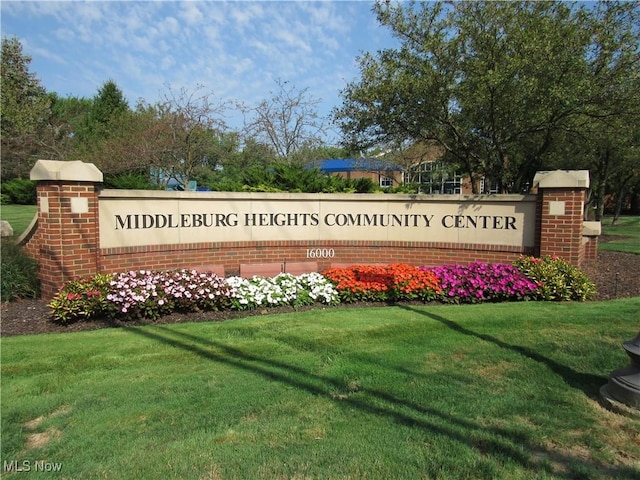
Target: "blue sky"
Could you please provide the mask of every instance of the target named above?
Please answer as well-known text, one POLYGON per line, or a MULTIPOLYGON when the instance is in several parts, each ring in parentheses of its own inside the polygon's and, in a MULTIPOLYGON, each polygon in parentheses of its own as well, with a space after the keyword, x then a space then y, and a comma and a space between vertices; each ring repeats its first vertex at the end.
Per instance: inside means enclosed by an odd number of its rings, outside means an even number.
MULTIPOLYGON (((25 53, 32 57, 31 69, 47 90, 63 96, 93 97, 104 82, 111 79, 117 83, 132 106, 141 98, 152 104, 168 92, 167 85, 174 91, 202 86, 201 92, 213 92, 215 100, 238 101, 251 105, 270 97, 277 87, 276 80, 286 81, 299 90, 308 88, 308 95, 322 100, 319 110, 320 115, 328 115, 332 107, 341 104, 339 92, 349 82, 360 77, 355 58, 364 51, 372 52, 396 45, 388 31, 377 23, 369 1, 281 1, 174 1, 87 1, 45 2, 1 0, 2 37, 18 37, 25 53)), ((233 129, 241 126, 241 115, 231 113, 227 121, 233 129)))

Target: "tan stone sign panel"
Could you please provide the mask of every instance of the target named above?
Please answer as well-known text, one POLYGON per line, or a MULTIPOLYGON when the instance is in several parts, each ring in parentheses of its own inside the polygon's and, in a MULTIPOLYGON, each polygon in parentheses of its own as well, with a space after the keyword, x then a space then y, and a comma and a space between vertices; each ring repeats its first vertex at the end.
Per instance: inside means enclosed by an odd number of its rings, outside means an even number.
POLYGON ((106 248, 212 242, 289 240, 304 241, 330 240, 405 241, 501 245, 531 247, 535 240, 535 197, 518 195, 467 196, 455 195, 412 195, 276 194, 201 192, 164 192, 105 190, 100 195, 100 248, 106 248))

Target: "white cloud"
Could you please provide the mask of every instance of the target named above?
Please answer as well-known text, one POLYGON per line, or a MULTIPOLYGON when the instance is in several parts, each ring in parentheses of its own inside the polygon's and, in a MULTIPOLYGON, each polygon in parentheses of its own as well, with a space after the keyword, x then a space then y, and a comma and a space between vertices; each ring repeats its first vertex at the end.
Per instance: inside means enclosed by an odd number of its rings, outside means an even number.
POLYGON ((25 44, 27 45, 23 45, 23 49, 27 49, 30 55, 35 56, 40 56, 61 65, 65 65, 68 63, 64 57, 51 50, 46 48, 42 48, 37 46, 31 47, 29 43, 25 44))
POLYGON ((265 16, 265 10, 261 4, 253 2, 245 2, 247 3, 235 4, 228 4, 231 8, 229 14, 231 19, 235 21, 237 27, 241 29, 253 26, 257 22, 260 20, 264 20, 265 16))
POLYGON ((167 55, 161 58, 160 67, 163 70, 167 70, 175 66, 176 62, 175 58, 171 55, 167 55))
POLYGON ((174 89, 192 89, 200 83, 220 99, 241 101, 252 104, 269 97, 276 87, 275 79, 287 80, 298 89, 309 88, 309 94, 325 100, 323 108, 328 111, 336 102, 339 89, 356 74, 355 57, 361 48, 375 50, 386 41, 388 34, 370 26, 375 25, 369 2, 351 1, 293 2, 247 1, 232 2, 210 1, 134 1, 14 2, 5 0, 0 4, 3 32, 15 33, 23 43, 25 53, 33 57, 32 68, 47 89, 64 95, 93 96, 106 80, 113 78, 132 104, 140 97, 154 104, 168 83, 174 89))
POLYGON ((171 36, 179 34, 179 23, 177 19, 171 16, 162 19, 158 24, 158 34, 161 36, 171 36))
POLYGON ((197 2, 189 1, 179 2, 180 6, 181 4, 182 9, 179 15, 187 24, 191 25, 195 25, 201 22, 203 15, 197 2))
MULTIPOLYGON (((280 48, 280 50, 292 49, 293 50, 301 50, 306 53, 308 53, 312 50, 309 44, 299 35, 294 30, 288 29, 281 29, 273 33, 274 37, 285 43, 280 48)), ((297 53, 295 52, 288 52, 291 53, 297 53)))
POLYGON ((61 28, 55 29, 53 33, 56 38, 61 41, 67 41, 74 38, 75 34, 73 30, 67 27, 63 27, 61 28))
POLYGON ((68 15, 73 15, 74 19, 90 23, 98 22, 103 19, 102 7, 104 9, 104 2, 71 2, 71 5, 67 5, 67 9, 68 15))
POLYGON ((233 67, 233 71, 235 75, 242 75, 254 69, 256 65, 248 58, 243 58, 238 61, 235 61, 232 66, 233 67))

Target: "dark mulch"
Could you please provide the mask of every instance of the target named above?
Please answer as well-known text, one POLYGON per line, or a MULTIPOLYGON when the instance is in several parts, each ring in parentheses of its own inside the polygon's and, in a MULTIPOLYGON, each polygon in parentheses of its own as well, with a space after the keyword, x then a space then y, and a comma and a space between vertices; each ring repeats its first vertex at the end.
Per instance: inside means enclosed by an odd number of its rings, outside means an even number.
MULTIPOLYGON (((284 313, 297 311, 290 307, 273 308, 248 312, 227 311, 219 312, 210 312, 176 313, 163 317, 157 321, 137 322, 102 319, 66 324, 53 323, 46 301, 40 300, 20 300, 1 304, 0 335, 4 336, 49 333, 71 332, 128 326, 136 324, 168 324, 172 323, 224 321, 230 319, 269 313, 284 313)), ((640 296, 640 255, 614 252, 600 252, 596 261, 582 269, 596 285, 598 292, 596 300, 607 300, 619 298, 640 296)), ((364 305, 360 304, 327 308, 351 308, 364 305)), ((308 308, 320 308, 316 306, 308 308)))

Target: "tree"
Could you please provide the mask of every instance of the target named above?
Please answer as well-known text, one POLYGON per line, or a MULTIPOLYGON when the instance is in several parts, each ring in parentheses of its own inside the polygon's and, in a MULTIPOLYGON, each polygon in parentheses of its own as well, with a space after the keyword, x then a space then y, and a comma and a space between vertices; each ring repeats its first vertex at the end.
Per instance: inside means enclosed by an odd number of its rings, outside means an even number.
POLYGON ((249 117, 245 124, 246 135, 266 144, 272 147, 278 157, 285 160, 292 160, 292 155, 302 150, 316 147, 322 144, 322 137, 325 133, 324 119, 320 117, 317 110, 320 100, 309 95, 307 88, 299 90, 292 86, 286 81, 276 80, 278 89, 270 99, 263 100, 253 107, 240 105, 240 109, 249 117))
POLYGON ((165 158, 165 172, 171 177, 183 183, 185 189, 190 180, 200 173, 209 168, 212 163, 218 163, 216 159, 225 148, 223 135, 227 128, 222 118, 227 107, 227 102, 216 102, 212 93, 200 93, 202 86, 190 91, 185 89, 175 92, 169 87, 169 91, 159 103, 154 106, 158 118, 163 127, 163 135, 162 144, 166 145, 165 158))
POLYGON ((38 78, 29 69, 31 58, 23 53, 21 43, 15 38, 2 38, 1 78, 1 120, 2 176, 4 180, 16 177, 27 177, 32 166, 43 146, 40 140, 42 131, 50 115, 50 101, 38 78))
POLYGON ((128 111, 118 116, 118 120, 109 126, 109 135, 103 138, 97 138, 91 144, 91 161, 99 167, 105 175, 110 177, 128 174, 140 174, 149 176, 151 169, 165 168, 170 165, 171 133, 168 124, 158 117, 155 109, 139 104, 135 111, 128 111))
POLYGON ((61 98, 54 92, 48 94, 51 113, 42 137, 45 152, 43 157, 56 160, 68 160, 74 158, 78 140, 78 135, 88 123, 88 119, 93 103, 91 99, 70 96, 61 98))
POLYGON ((108 138, 117 129, 120 118, 130 111, 129 105, 122 91, 113 80, 107 80, 99 89, 97 93, 92 100, 91 107, 84 126, 78 133, 78 138, 80 142, 87 144, 108 138))
POLYGON ((176 179, 185 186, 197 175, 210 168, 215 168, 215 164, 229 147, 228 140, 224 135, 226 127, 220 117, 224 113, 225 104, 214 104, 211 94, 200 94, 197 87, 194 91, 181 90, 177 93, 170 89, 157 104, 149 104, 142 100, 136 105, 135 110, 130 110, 122 93, 114 82, 107 81, 92 101, 86 121, 80 131, 78 145, 73 157, 94 163, 109 177, 135 174, 149 177, 154 171, 159 185, 163 186, 172 179, 176 179))
POLYGON ((590 172, 591 182, 590 194, 586 205, 586 214, 592 209, 595 221, 601 221, 607 207, 609 211, 614 213, 614 222, 620 214, 624 202, 635 186, 640 180, 640 151, 637 147, 640 143, 640 133, 637 129, 637 122, 629 123, 623 118, 613 118, 605 120, 599 119, 591 123, 591 129, 587 131, 587 135, 577 138, 571 145, 575 153, 582 157, 579 162, 569 164, 569 168, 588 168, 590 172))
POLYGON ((586 157, 591 160, 587 165, 591 172, 595 188, 591 199, 595 207, 595 218, 599 221, 603 217, 607 194, 615 198, 614 222, 619 215, 624 200, 640 179, 640 160, 638 147, 640 140, 638 129, 640 121, 640 34, 638 26, 640 22, 640 8, 637 3, 601 2, 594 11, 592 19, 592 47, 589 58, 590 75, 594 86, 590 91, 594 98, 593 103, 598 106, 597 114, 588 119, 584 143, 593 147, 586 157))
POLYGON ((145 130, 134 126, 133 114, 122 91, 113 80, 108 80, 101 85, 94 97, 88 100, 75 98, 55 99, 54 105, 55 119, 60 125, 53 125, 54 128, 61 128, 67 135, 71 147, 63 149, 69 159, 76 159, 95 164, 106 176, 130 171, 134 152, 125 150, 131 148, 131 138, 136 134, 145 130))
MULTIPOLYGON (((607 88, 609 84, 620 85, 637 75, 637 66, 629 62, 619 64, 621 68, 592 68, 609 50, 595 48, 594 29, 618 22, 626 26, 633 25, 633 15, 616 15, 605 21, 598 11, 562 2, 521 2, 472 2, 403 4, 375 3, 374 10, 380 23, 390 28, 401 43, 400 48, 384 50, 375 56, 368 53, 360 57, 361 80, 349 84, 343 91, 344 103, 334 113, 349 148, 360 150, 382 145, 396 147, 419 142, 436 145, 443 150, 445 160, 460 165, 473 180, 483 176, 500 185, 503 191, 527 191, 536 171, 548 165, 560 140, 581 129, 586 120, 621 115, 629 99, 627 91, 607 88)), ((620 46, 621 39, 611 35, 609 46, 620 46)), ((637 5, 619 8, 631 12, 637 5)))

